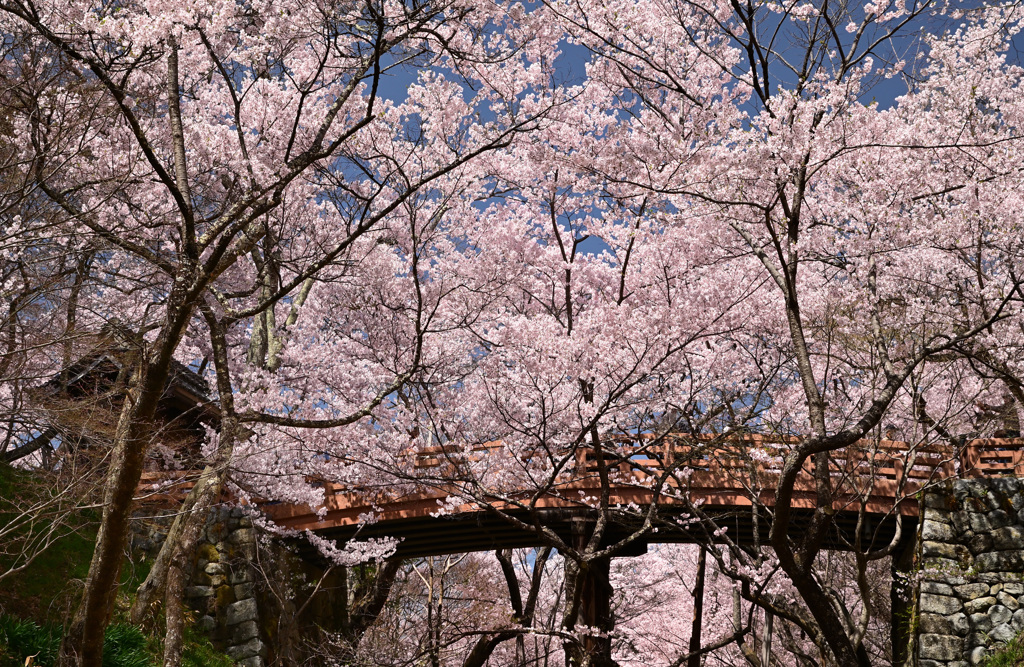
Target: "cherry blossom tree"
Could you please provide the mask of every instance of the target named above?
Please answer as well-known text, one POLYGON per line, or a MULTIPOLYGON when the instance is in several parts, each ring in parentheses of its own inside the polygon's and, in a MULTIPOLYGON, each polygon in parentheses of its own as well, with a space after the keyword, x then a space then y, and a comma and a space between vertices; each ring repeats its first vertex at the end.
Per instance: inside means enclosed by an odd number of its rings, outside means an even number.
MULTIPOLYGON (((509 152, 514 156, 499 174, 505 186, 487 202, 467 204, 471 232, 464 243, 433 249, 432 281, 465 286, 465 326, 448 343, 463 349, 399 390, 388 417, 362 426, 365 453, 348 437, 321 442, 326 459, 308 468, 348 483, 375 478, 452 489, 450 508, 473 502, 559 550, 567 560, 566 595, 578 602, 581 588, 605 585, 611 556, 649 539, 659 520, 656 506, 641 508, 625 533, 611 528, 621 510, 611 503, 617 441, 640 440, 630 457, 651 454, 674 430, 712 438, 728 449, 723 433, 753 432, 779 439, 777 481, 771 482, 771 559, 730 546, 748 595, 759 597, 750 568, 777 567, 794 582, 800 606, 756 600, 796 623, 843 665, 871 664, 865 642, 870 616, 845 616, 813 571, 832 523, 843 449, 882 441, 889 425, 904 433, 909 458, 944 426, 968 422, 978 401, 992 404, 993 378, 969 370, 1004 329, 1020 326, 1019 166, 1020 69, 1004 56, 1018 30, 1018 6, 966 7, 872 3, 859 7, 826 3, 579 3, 549 3, 572 41, 591 55, 574 107, 509 152), (553 493, 591 513, 571 539, 543 524, 540 501, 553 493), (791 505, 797 479, 807 467, 817 482, 811 525, 797 529, 791 505), (407 443, 411 434, 446 453, 447 467, 417 471, 407 443), (560 482, 575 474, 598 478, 596 496, 569 498, 560 482), (887 106, 869 99, 875 85, 903 92, 887 106), (952 18, 951 30, 914 37, 921 26, 940 26, 952 18), (487 442, 501 443, 493 455, 474 454, 487 442)), ((564 646, 577 665, 610 661, 610 612, 568 605, 562 624, 568 636, 580 625, 598 630, 564 646)), ((892 556, 906 536, 862 536, 853 538, 862 611, 873 606, 868 563, 892 556)), ((712 518, 696 512, 709 544, 722 536, 712 518)), ((659 479, 664 483, 687 468, 682 463, 659 479)))
MULTIPOLYGON (((174 607, 190 545, 230 471, 238 492, 320 508, 324 481, 368 490, 443 489, 449 496, 440 513, 471 504, 557 550, 564 566, 557 622, 547 629, 571 664, 613 664, 612 559, 658 540, 657 531, 688 531, 740 593, 732 609, 768 611, 843 666, 870 664, 871 563, 891 556, 903 541, 858 529, 851 543, 859 602, 841 606, 818 574, 832 520, 843 451, 901 432, 908 451, 978 426, 978 407, 1020 399, 1021 210, 1020 68, 1006 56, 1020 25, 1017 4, 772 2, 548 2, 528 7, 506 2, 128 3, 99 7, 46 0, 0 0, 5 34, 17 35, 2 66, 32 94, 4 110, 5 154, 19 202, 38 202, 47 215, 24 218, 45 231, 48 247, 74 250, 40 274, 60 283, 61 325, 69 333, 115 322, 126 341, 124 403, 114 435, 101 528, 83 602, 63 648, 66 664, 97 665, 112 606, 131 505, 148 450, 161 436, 153 421, 174 362, 185 363, 212 381, 219 426, 206 442, 202 472, 133 612, 143 619, 167 589, 166 663, 178 662, 182 621, 174 607), (775 466, 778 475, 750 483, 752 522, 770 518, 768 544, 740 544, 683 493, 689 473, 728 458, 775 466), (791 505, 797 480, 807 468, 817 484, 811 522, 798 530, 791 505), (637 483, 657 501, 627 508, 613 500, 613 488, 637 483), (557 530, 544 511, 552 496, 579 511, 557 530), (585 69, 573 80, 564 61, 574 53, 585 69), (690 456, 669 462, 664 453, 681 442, 690 456), (434 468, 417 465, 428 449, 442 461, 434 468), (784 573, 793 589, 771 589, 784 573), (766 483, 775 503, 759 502, 766 483)), ((494 622, 468 652, 492 650, 521 635, 494 622)), ((370 546, 321 545, 339 563, 366 556, 370 546)))
MULTIPOLYGON (((396 389, 421 364, 417 330, 394 332, 390 354, 374 350, 320 368, 321 377, 288 375, 280 384, 299 394, 306 382, 333 396, 318 424, 262 412, 250 388, 243 408, 234 406, 234 392, 261 383, 261 368, 270 373, 303 356, 301 342, 288 352, 287 330, 296 324, 297 310, 338 286, 340 298, 354 279, 348 270, 370 256, 367 271, 419 274, 414 253, 388 252, 405 209, 430 206, 441 216, 446 197, 473 197, 484 185, 473 163, 537 126, 546 111, 559 102, 543 59, 555 46, 534 17, 517 7, 471 3, 246 3, 241 5, 119 4, 115 6, 12 0, 1 5, 5 34, 25 34, 27 43, 13 52, 40 77, 59 59, 78 86, 52 81, 53 95, 38 96, 10 114, 19 174, 56 214, 51 227, 66 247, 87 248, 96 257, 79 291, 95 324, 116 319, 130 340, 124 405, 113 442, 101 527, 82 603, 63 646, 65 664, 99 665, 103 629, 110 618, 133 496, 154 431, 154 416, 174 359, 214 369, 221 428, 194 501, 197 509, 215 499, 242 424, 268 420, 313 427, 354 422, 396 389), (232 351, 240 336, 250 338, 249 369, 238 376, 232 351), (422 69, 403 92, 385 92, 404 76, 411 64, 422 69), (33 62, 26 56, 37 47, 50 55, 33 62)), ((346 330, 356 346, 360 322, 349 322, 346 330)), ((329 359, 331 343, 325 342, 320 359, 329 359)), ((173 663, 176 640, 166 648, 173 663)))
MULTIPOLYGON (((649 6, 552 3, 575 38, 595 55, 587 75, 606 95, 600 108, 612 110, 617 141, 588 159, 589 168, 617 186, 670 204, 675 224, 738 257, 754 258, 773 296, 761 303, 776 319, 764 333, 784 360, 785 379, 772 387, 768 407, 744 426, 773 429, 796 438, 784 451, 771 532, 771 545, 839 664, 868 664, 862 623, 850 628, 810 572, 831 522, 835 468, 829 453, 871 436, 884 419, 910 426, 922 421, 913 401, 925 389, 947 393, 958 370, 944 356, 1019 316, 1020 247, 1014 212, 1019 206, 1019 69, 1003 57, 1019 27, 1019 6, 957 8, 926 3, 870 3, 861 7, 835 3, 665 3, 649 6), (794 484, 808 462, 817 480, 817 511, 809 529, 793 533, 790 507, 794 484), (909 88, 889 109, 868 100, 872 84, 911 74, 909 88), (916 43, 903 36, 922 21, 941 25, 944 15, 964 23, 916 43)), ((891 554, 892 543, 862 546, 863 562, 891 554)))

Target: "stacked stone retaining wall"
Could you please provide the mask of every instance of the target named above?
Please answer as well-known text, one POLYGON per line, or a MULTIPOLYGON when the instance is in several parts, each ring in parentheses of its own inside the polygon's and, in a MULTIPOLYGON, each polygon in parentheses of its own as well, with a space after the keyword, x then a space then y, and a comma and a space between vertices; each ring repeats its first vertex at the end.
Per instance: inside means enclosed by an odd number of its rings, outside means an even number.
POLYGON ((919 547, 918 660, 918 667, 971 667, 980 663, 988 653, 1006 644, 1024 629, 1024 479, 1006 478, 947 480, 923 497, 919 547))
MULTIPOLYGON (((268 650, 260 631, 259 606, 254 588, 256 537, 250 520, 240 507, 219 506, 210 510, 203 536, 197 546, 195 567, 184 593, 184 601, 198 616, 198 626, 219 649, 223 650, 241 667, 263 667, 268 650)), ((159 550, 174 516, 138 518, 133 525, 132 550, 154 557, 159 550)))

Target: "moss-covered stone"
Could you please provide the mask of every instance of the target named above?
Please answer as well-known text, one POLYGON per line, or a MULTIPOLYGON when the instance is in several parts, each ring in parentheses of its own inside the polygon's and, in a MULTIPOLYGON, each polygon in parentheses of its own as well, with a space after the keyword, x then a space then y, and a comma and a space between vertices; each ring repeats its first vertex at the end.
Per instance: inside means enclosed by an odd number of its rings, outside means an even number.
POLYGON ((217 609, 223 609, 236 601, 233 587, 229 585, 222 585, 217 587, 215 596, 216 602, 217 609))

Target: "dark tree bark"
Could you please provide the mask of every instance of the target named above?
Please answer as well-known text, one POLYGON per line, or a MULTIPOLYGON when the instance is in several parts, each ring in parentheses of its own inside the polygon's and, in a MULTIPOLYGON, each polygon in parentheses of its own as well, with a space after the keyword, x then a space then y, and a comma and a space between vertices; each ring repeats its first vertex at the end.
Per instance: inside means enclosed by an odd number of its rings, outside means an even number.
POLYGON ((701 657, 700 651, 701 647, 701 641, 706 562, 706 551, 702 546, 699 552, 698 563, 693 595, 693 617, 691 629, 691 635, 688 648, 690 655, 686 667, 700 667, 701 657))

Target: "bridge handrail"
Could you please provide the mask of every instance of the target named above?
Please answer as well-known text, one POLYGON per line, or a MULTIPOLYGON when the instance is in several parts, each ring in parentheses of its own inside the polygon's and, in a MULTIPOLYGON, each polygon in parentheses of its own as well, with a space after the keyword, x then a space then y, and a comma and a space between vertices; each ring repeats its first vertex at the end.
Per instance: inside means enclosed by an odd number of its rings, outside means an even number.
MULTIPOLYGON (((779 471, 778 461, 768 455, 774 445, 785 445, 789 439, 748 436, 728 439, 669 437, 653 446, 642 442, 650 438, 611 440, 601 449, 612 484, 619 488, 646 488, 671 465, 676 472, 666 480, 667 493, 681 493, 684 487, 695 493, 730 493, 739 496, 754 489, 773 490, 779 471)), ((1024 439, 993 438, 972 440, 959 449, 943 441, 912 445, 899 441, 863 441, 854 446, 831 452, 837 488, 843 493, 901 502, 930 483, 958 474, 962 477, 986 477, 998 475, 1024 475, 1024 439)), ((439 444, 408 452, 414 462, 407 481, 414 487, 421 478, 425 497, 440 494, 439 484, 447 474, 467 471, 470 464, 480 462, 504 447, 496 441, 465 448, 439 444)), ((152 502, 180 503, 199 477, 199 470, 144 471, 138 490, 152 502)), ((416 497, 416 492, 397 493, 392 489, 361 490, 322 479, 326 506, 335 509, 416 497)), ((581 448, 574 453, 575 463, 555 483, 564 490, 591 488, 599 470, 593 448, 581 448)), ((809 462, 801 476, 800 489, 811 482, 809 462)), ((297 507, 285 513, 298 515, 305 511, 297 507)))

